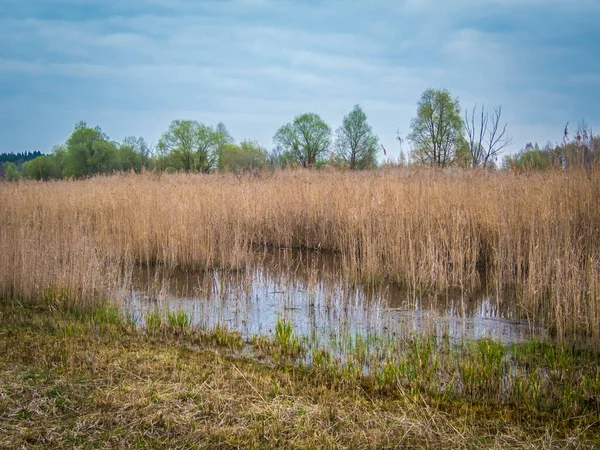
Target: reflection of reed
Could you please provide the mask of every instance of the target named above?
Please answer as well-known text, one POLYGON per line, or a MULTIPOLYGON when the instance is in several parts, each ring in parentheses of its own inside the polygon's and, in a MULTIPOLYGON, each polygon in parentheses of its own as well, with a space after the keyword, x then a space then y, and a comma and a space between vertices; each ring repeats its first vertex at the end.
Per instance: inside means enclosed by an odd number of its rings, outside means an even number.
POLYGON ((339 273, 340 255, 307 251, 266 251, 260 260, 243 271, 186 271, 160 266, 136 270, 134 287, 138 290, 158 289, 159 295, 175 308, 192 308, 198 322, 209 328, 224 324, 241 332, 245 336, 271 330, 279 318, 294 323, 298 333, 323 337, 332 333, 338 339, 345 334, 383 334, 408 338, 416 332, 423 335, 439 335, 448 334, 458 338, 462 337, 510 335, 510 329, 514 327, 517 338, 521 338, 522 323, 507 319, 514 316, 513 310, 503 309, 502 305, 514 307, 514 302, 496 302, 484 295, 467 298, 456 292, 447 291, 444 295, 414 295, 391 283, 349 285, 339 273))

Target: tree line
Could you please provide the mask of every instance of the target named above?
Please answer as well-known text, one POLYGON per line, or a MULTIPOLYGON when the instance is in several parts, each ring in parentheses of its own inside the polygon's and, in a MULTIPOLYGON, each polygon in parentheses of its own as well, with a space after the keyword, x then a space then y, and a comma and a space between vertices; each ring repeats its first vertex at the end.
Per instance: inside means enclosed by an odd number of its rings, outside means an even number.
POLYGON ((589 168, 600 163, 600 137, 595 136, 585 121, 581 121, 572 136, 569 130, 569 122, 565 126, 562 143, 558 144, 546 143, 541 149, 538 143, 527 143, 524 149, 513 155, 509 155, 504 158, 504 167, 516 170, 546 170, 555 168, 566 169, 578 167, 589 168))
MULTIPOLYGON (((78 123, 66 142, 53 148, 50 154, 44 156, 39 152, 15 155, 0 161, 0 176, 11 181, 22 177, 40 180, 63 178, 81 178, 97 174, 108 174, 118 171, 136 171, 150 170, 208 173, 216 170, 238 172, 258 170, 278 166, 299 166, 307 168, 317 168, 327 165, 354 170, 363 170, 377 167, 377 155, 381 150, 386 151, 373 131, 362 108, 357 104, 343 119, 341 124, 334 132, 318 114, 307 113, 296 116, 292 121, 280 127, 273 137, 274 147, 270 153, 256 142, 248 140, 236 143, 224 124, 219 122, 215 127, 192 120, 174 120, 155 146, 149 144, 141 137, 127 137, 120 143, 113 141, 98 127, 91 128, 84 122, 78 123)), ((499 155, 513 142, 507 131, 507 124, 502 122, 502 105, 487 110, 484 105, 462 111, 458 98, 453 97, 447 89, 430 89, 424 91, 417 105, 417 113, 410 125, 411 130, 407 137, 412 146, 407 158, 402 151, 399 163, 424 164, 445 168, 449 166, 497 168, 499 155)), ((504 166, 513 169, 524 169, 589 165, 600 159, 600 142, 585 125, 579 127, 575 138, 571 140, 566 127, 562 145, 548 145, 542 149, 530 143, 520 153, 504 158, 504 166)))
POLYGON ((18 166, 16 167, 21 167, 24 162, 31 160, 43 154, 39 151, 30 152, 10 153, 0 153, 0 163, 11 162, 18 166))

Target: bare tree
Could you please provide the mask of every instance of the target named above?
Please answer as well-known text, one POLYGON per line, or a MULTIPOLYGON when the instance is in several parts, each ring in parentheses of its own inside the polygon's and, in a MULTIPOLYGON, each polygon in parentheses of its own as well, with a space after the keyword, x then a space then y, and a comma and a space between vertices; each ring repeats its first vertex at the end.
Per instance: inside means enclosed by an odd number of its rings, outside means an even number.
POLYGON ((501 128, 502 105, 495 107, 492 116, 485 109, 484 105, 481 105, 480 114, 477 121, 476 116, 477 106, 474 107, 469 118, 469 111, 465 109, 465 129, 467 134, 471 161, 471 166, 476 167, 481 166, 485 168, 495 161, 505 148, 512 143, 512 137, 508 137, 506 133, 507 124, 505 123, 501 128))

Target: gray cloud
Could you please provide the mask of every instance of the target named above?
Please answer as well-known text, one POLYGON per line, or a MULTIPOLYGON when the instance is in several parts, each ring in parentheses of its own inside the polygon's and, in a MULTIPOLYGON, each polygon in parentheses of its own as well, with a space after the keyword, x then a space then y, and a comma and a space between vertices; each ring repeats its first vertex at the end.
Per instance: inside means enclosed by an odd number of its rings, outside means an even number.
POLYGON ((0 40, 11 43, 0 51, 0 79, 5 87, 0 96, 4 126, 0 128, 0 145, 17 150, 48 149, 67 136, 75 122, 82 119, 102 126, 114 139, 137 133, 155 141, 173 118, 192 118, 212 123, 224 121, 236 137, 256 139, 269 148, 276 128, 306 110, 320 113, 335 129, 355 103, 362 104, 386 148, 396 150, 395 129, 406 135, 421 92, 428 87, 446 87, 459 97, 464 108, 478 103, 503 104, 510 131, 515 137, 515 150, 530 140, 544 142, 560 134, 562 123, 585 116, 593 126, 600 118, 587 99, 592 91, 597 97, 599 66, 592 59, 573 66, 561 62, 570 55, 587 52, 579 34, 590 29, 588 16, 599 9, 597 2, 519 1, 467 0, 445 3, 424 0, 361 2, 310 2, 247 0, 201 2, 154 0, 117 3, 62 0, 54 3, 54 13, 42 13, 44 2, 33 0, 26 7, 10 1, 17 13, 0 18, 0 40), (545 23, 563 23, 569 19, 581 21, 576 28, 566 23, 562 30, 545 29, 545 23), (19 133, 27 127, 38 127, 40 133, 19 133), (76 11, 61 16, 61 8, 76 11), (92 5, 89 17, 84 13, 92 5))

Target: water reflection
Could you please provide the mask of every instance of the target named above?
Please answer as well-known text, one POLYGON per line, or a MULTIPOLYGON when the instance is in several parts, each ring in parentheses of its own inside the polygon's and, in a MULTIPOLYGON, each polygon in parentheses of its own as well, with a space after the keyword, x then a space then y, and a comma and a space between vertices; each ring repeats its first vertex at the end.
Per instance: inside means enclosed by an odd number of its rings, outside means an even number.
POLYGON ((278 319, 290 321, 299 335, 308 336, 325 343, 360 334, 365 336, 370 335, 410 337, 416 332, 448 336, 455 341, 488 337, 507 342, 516 342, 545 335, 545 331, 518 317, 516 302, 483 293, 472 294, 467 296, 447 293, 435 296, 414 295, 400 289, 395 284, 382 284, 378 286, 350 285, 341 278, 342 264, 335 255, 328 254, 282 251, 265 254, 260 263, 247 270, 232 272, 210 271, 206 272, 182 271, 172 272, 160 267, 140 268, 134 276, 134 288, 129 297, 129 308, 141 325, 145 312, 154 307, 176 309, 180 308, 191 316, 193 323, 209 329, 225 324, 230 328, 241 332, 246 338, 256 334, 271 334, 278 319))

